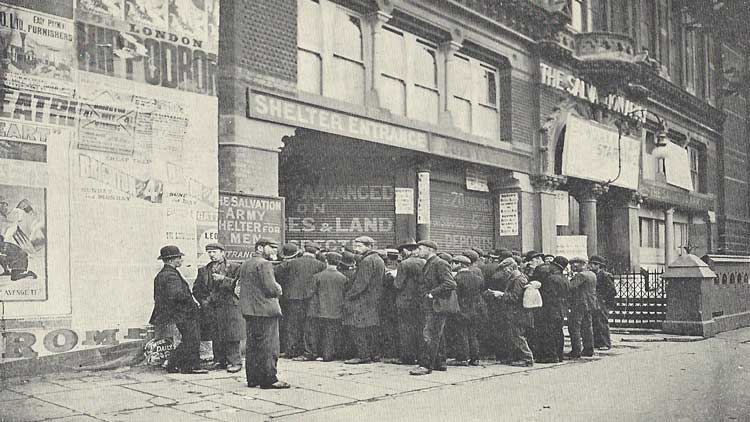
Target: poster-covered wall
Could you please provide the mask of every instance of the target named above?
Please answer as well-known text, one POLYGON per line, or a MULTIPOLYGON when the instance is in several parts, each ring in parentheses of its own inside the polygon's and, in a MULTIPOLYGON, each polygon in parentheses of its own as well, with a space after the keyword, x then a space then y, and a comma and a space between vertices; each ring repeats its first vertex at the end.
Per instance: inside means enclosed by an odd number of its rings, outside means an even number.
POLYGON ((142 338, 153 304, 153 278, 162 265, 157 259, 161 245, 176 243, 187 256, 181 271, 190 282, 207 259, 202 247, 217 238, 218 177, 217 164, 217 102, 215 88, 215 68, 218 45, 218 0, 126 0, 114 2, 59 0, 50 8, 46 2, 29 2, 40 10, 25 8, 25 2, 0 3, 0 52, 2 65, 0 95, 0 229, 6 253, 0 256, 0 294, 9 328, 0 345, 0 361, 34 357, 142 338), (54 320, 62 329, 21 328, 37 326, 44 320, 54 320))

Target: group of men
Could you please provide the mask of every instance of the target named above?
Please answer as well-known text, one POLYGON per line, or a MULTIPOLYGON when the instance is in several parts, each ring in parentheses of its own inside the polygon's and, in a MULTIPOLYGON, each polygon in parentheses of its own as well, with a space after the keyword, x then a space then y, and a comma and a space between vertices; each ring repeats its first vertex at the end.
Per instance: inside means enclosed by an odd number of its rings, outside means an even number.
POLYGON ((200 269, 192 293, 177 269, 183 256, 175 246, 164 246, 159 257, 165 265, 155 280, 155 307, 151 324, 174 322, 183 338, 169 362, 168 371, 203 373, 197 352, 202 332, 212 340, 214 351, 214 368, 235 372, 243 368, 238 347, 244 335, 247 341, 245 370, 249 387, 286 388, 290 385, 276 378, 278 357, 304 361, 329 361, 342 358, 346 364, 364 364, 379 361, 417 366, 408 372, 414 376, 447 370, 447 366, 479 365, 480 356, 488 354, 505 363, 522 366, 563 361, 563 323, 567 316, 571 340, 570 359, 594 355, 594 348, 611 348, 607 315, 613 306, 616 293, 612 275, 606 271, 607 261, 601 256, 565 258, 530 251, 524 256, 502 248, 487 254, 476 248, 452 255, 440 251, 434 241, 407 242, 396 247, 377 250, 373 239, 364 235, 353 240, 353 246, 330 251, 308 242, 301 248, 291 243, 280 246, 270 239, 259 239, 251 258, 241 264, 226 261, 221 243, 211 243, 205 248, 212 262, 200 269))

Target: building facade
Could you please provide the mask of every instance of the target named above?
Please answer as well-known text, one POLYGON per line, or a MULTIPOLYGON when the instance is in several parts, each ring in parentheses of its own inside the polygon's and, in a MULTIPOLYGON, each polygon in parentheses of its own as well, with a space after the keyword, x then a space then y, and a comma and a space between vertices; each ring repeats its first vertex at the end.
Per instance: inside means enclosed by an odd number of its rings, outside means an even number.
POLYGON ((236 201, 258 212, 233 213, 243 246, 252 248, 266 210, 284 216, 273 235, 298 244, 314 241, 332 249, 364 234, 375 238, 379 249, 411 239, 433 239, 444 250, 508 248, 571 255, 601 253, 609 258, 617 272, 662 267, 682 252, 750 254, 750 219, 747 124, 747 48, 726 36, 697 30, 695 2, 672 0, 511 0, 277 0, 62 2, 7 0, 0 2, 3 79, 0 121, 0 235, 28 256, 28 267, 0 278, 3 331, 3 363, 142 339, 152 306, 152 279, 160 265, 155 259, 161 244, 175 243, 187 254, 186 279, 207 261, 202 247, 222 236, 227 195, 285 199, 283 210, 271 209, 268 201, 236 201))

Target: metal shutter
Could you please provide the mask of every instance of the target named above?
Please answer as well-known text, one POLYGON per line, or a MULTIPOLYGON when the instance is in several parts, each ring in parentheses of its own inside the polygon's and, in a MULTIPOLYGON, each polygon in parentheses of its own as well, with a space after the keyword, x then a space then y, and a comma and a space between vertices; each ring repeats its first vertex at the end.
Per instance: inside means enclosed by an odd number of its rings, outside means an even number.
POLYGON ((431 222, 430 231, 431 239, 436 242, 442 251, 459 252, 471 247, 479 247, 487 251, 494 249, 494 208, 491 194, 482 192, 468 191, 461 185, 431 180, 430 185, 431 205, 430 203, 431 222))

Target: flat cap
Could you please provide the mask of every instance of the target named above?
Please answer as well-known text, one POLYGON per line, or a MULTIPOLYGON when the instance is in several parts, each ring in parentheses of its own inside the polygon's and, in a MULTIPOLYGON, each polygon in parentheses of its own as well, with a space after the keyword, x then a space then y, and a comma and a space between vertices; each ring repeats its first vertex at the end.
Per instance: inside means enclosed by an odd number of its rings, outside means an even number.
POLYGON ((462 253, 463 256, 467 257, 470 261, 472 263, 476 262, 479 258, 480 254, 473 250, 469 249, 470 250, 464 250, 462 253))
POLYGON ((206 251, 211 250, 225 250, 225 249, 224 245, 218 242, 211 242, 213 243, 208 243, 205 247, 205 249, 206 251))
POLYGON ((438 246, 436 242, 429 240, 422 240, 418 242, 418 245, 423 246, 430 248, 434 250, 438 250, 438 246))
POLYGON ((278 242, 272 239, 268 238, 259 238, 255 243, 255 247, 262 246, 270 245, 271 246, 278 246, 278 242))
POLYGON ((453 257, 451 261, 454 262, 463 263, 461 264, 469 265, 471 264, 471 260, 467 257, 464 255, 457 255, 453 257))
POLYGON ((584 257, 578 256, 576 256, 569 259, 569 263, 579 262, 581 263, 585 263, 589 261, 584 257))
POLYGON ((321 249, 320 245, 316 242, 308 242, 304 244, 304 249, 306 252, 315 254, 316 253, 321 249))
POLYGON ((409 239, 409 240, 401 244, 396 247, 398 250, 407 249, 412 250, 410 249, 415 249, 419 246, 418 245, 413 239, 409 239))
POLYGON ((368 236, 361 236, 354 239, 354 242, 356 242, 368 245, 372 245, 376 243, 374 239, 368 236))
POLYGON ((589 262, 593 264, 598 264, 604 266, 608 265, 607 264, 607 260, 603 257, 599 255, 593 255, 589 258, 589 262))
POLYGON ((326 254, 325 252, 325 257, 328 263, 332 265, 337 265, 341 262, 342 258, 342 255, 336 252, 327 252, 326 254))
POLYGON ((499 267, 502 268, 512 265, 517 266, 517 264, 516 260, 512 257, 508 257, 504 259, 499 263, 499 267))
POLYGON ((453 258, 453 256, 449 253, 445 252, 441 252, 437 254, 437 256, 447 262, 450 262, 453 258))
POLYGON ((526 262, 530 261, 535 258, 544 258, 544 254, 543 253, 532 250, 531 250, 526 253, 524 257, 524 261, 526 262))

